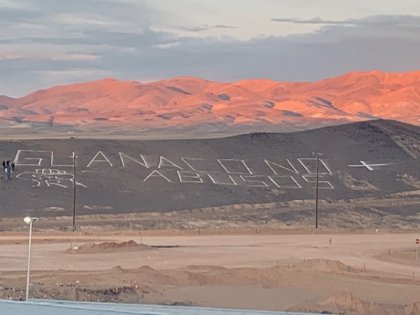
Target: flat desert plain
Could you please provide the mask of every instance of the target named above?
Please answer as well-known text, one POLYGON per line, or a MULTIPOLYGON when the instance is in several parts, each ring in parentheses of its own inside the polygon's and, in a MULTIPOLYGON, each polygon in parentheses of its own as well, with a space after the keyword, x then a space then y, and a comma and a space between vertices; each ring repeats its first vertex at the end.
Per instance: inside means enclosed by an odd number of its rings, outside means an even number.
MULTIPOLYGON (((260 230, 219 234, 199 230, 181 233, 174 231, 115 231, 107 233, 97 231, 76 233, 39 231, 33 232, 30 296, 36 298, 70 299, 85 301, 107 301, 256 309, 323 312, 346 314, 420 314, 420 266, 417 261, 415 240, 420 237, 420 233, 407 232, 403 233, 378 231, 332 233, 328 232, 282 231, 267 234, 260 230)), ((24 297, 27 265, 28 235, 23 232, 5 232, 0 235, 0 293, 2 298, 18 299, 24 297)))

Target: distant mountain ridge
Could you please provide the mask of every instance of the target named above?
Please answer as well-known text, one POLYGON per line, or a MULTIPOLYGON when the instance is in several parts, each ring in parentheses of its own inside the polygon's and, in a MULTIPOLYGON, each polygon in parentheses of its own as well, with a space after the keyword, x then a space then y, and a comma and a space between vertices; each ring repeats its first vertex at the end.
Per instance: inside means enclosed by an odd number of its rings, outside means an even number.
POLYGON ((316 82, 280 82, 264 79, 243 80, 231 83, 214 82, 192 77, 182 77, 143 84, 136 81, 122 81, 109 78, 96 81, 51 87, 16 99, 0 95, 0 119, 24 122, 47 122, 52 120, 59 124, 83 125, 96 123, 117 125, 138 126, 146 128, 187 127, 214 124, 233 127, 244 125, 277 125, 286 124, 302 126, 321 126, 325 121, 330 124, 359 121, 378 118, 396 120, 420 126, 420 71, 403 73, 373 72, 353 72, 337 77, 316 82))

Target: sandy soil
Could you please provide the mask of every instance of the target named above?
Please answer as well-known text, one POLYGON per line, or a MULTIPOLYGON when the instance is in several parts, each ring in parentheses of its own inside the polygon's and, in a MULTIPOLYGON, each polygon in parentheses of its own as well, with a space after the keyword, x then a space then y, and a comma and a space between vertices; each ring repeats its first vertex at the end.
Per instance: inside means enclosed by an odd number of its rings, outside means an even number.
MULTIPOLYGON (((420 265, 416 262, 415 241, 420 235, 413 233, 322 234, 236 235, 160 235, 148 236, 133 232, 125 232, 109 234, 85 235, 79 232, 74 239, 71 234, 35 232, 32 250, 32 296, 46 298, 175 304, 301 311, 327 311, 346 314, 419 314, 420 298, 420 265)), ((0 295, 7 298, 18 298, 24 295, 25 276, 27 253, 27 235, 18 233, 0 234, 0 295)))

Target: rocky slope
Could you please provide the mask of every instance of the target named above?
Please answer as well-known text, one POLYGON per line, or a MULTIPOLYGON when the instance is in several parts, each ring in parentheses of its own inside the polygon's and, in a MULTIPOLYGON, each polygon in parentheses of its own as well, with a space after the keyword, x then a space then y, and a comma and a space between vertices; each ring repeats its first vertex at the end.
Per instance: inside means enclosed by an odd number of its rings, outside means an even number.
POLYGON ((312 83, 289 83, 262 79, 248 80, 230 83, 213 82, 191 77, 182 77, 144 84, 136 81, 118 81, 110 78, 91 82, 60 86, 38 91, 23 97, 15 99, 0 95, 0 119, 12 121, 16 123, 34 122, 48 125, 63 124, 80 126, 93 124, 119 126, 140 126, 144 128, 189 128, 196 126, 230 127, 247 126, 296 126, 301 129, 309 127, 379 118, 397 120, 416 125, 420 125, 420 71, 408 73, 388 73, 376 71, 348 73, 342 76, 312 83))

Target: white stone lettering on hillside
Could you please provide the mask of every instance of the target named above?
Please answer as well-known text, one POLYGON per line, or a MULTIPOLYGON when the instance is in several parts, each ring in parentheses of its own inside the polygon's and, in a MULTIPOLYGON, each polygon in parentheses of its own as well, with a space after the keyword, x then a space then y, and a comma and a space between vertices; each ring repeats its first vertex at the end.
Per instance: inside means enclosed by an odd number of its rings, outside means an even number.
POLYGON ((347 165, 348 167, 357 168, 361 168, 359 167, 365 168, 370 171, 373 171, 379 168, 379 167, 383 167, 392 165, 395 163, 367 163, 364 161, 360 161, 361 164, 359 165, 347 165))
POLYGON ((183 168, 163 156, 160 156, 159 160, 158 169, 161 169, 163 167, 172 167, 177 168, 181 170, 183 170, 183 168))
POLYGON ((226 173, 231 174, 235 174, 252 175, 253 173, 244 160, 240 159, 217 159, 218 163, 222 166, 226 173))
POLYGON ((119 152, 120 159, 121 161, 122 167, 127 167, 127 165, 126 161, 131 161, 140 165, 147 169, 150 167, 147 162, 145 157, 141 154, 140 155, 139 154, 141 161, 126 154, 125 153, 119 152))
POLYGON ((203 173, 215 173, 226 172, 217 160, 216 158, 205 158, 185 157, 181 157, 180 160, 181 160, 192 170, 196 172, 203 173))
MULTIPOLYGON (((299 158, 297 159, 305 169, 307 172, 307 174, 316 174, 316 163, 317 159, 315 158, 299 158)), ((318 168, 319 168, 318 173, 321 175, 332 175, 332 173, 323 159, 319 159, 318 168)))
MULTIPOLYGON (((100 181, 102 175, 109 180, 123 181, 124 175, 129 174, 141 183, 155 182, 159 184, 208 184, 230 186, 257 187, 271 189, 313 189, 316 181, 316 158, 309 158, 301 157, 293 159, 284 158, 256 159, 251 160, 239 158, 184 157, 169 157, 161 155, 146 155, 138 153, 112 152, 99 151, 93 154, 78 154, 77 163, 77 169, 83 179, 84 174, 96 173, 100 181)), ((42 150, 27 150, 21 149, 16 151, 14 160, 18 171, 22 172, 16 178, 31 180, 35 187, 70 187, 71 180, 62 176, 72 174, 72 152, 61 152, 57 157, 54 151, 42 150), (54 174, 55 170, 66 173, 54 174), (51 172, 45 171, 38 170, 52 170, 51 172)), ((333 183, 333 173, 324 159, 319 159, 319 189, 335 189, 333 183)), ((90 177, 85 177, 87 181, 90 177)), ((84 184, 76 183, 80 186, 84 184)))
POLYGON ((214 173, 215 174, 207 174, 207 175, 213 183, 219 185, 238 186, 238 184, 236 183, 231 175, 222 174, 218 174, 214 173))
POLYGON ((189 167, 194 171, 199 172, 205 172, 208 170, 197 169, 197 166, 193 166, 192 163, 200 161, 204 161, 206 159, 201 158, 183 157, 179 158, 189 167))
POLYGON ((16 166, 41 166, 44 159, 48 158, 49 160, 51 157, 52 152, 50 151, 28 150, 17 150, 17 152, 14 159, 16 166), (44 157, 40 157, 43 153, 44 157))
POLYGON ((258 175, 240 175, 240 178, 246 186, 255 187, 269 187, 269 185, 263 180, 267 178, 266 176, 258 175))
POLYGON ((87 165, 86 167, 88 168, 94 163, 105 163, 109 164, 110 167, 113 167, 113 165, 110 161, 105 155, 102 151, 98 151, 96 154, 87 165), (99 158, 99 156, 102 156, 102 159, 99 158))
POLYGON ((204 183, 204 181, 202 177, 201 177, 199 173, 197 173, 189 171, 177 171, 178 176, 180 183, 204 183))
MULTIPOLYGON (((26 180, 32 181, 33 185, 32 187, 39 187, 43 186, 50 187, 58 187, 66 189, 67 188, 73 187, 74 178, 73 174, 65 170, 53 169, 37 169, 32 172, 25 172, 19 173, 16 177, 17 179, 26 180)), ((87 189, 87 186, 77 181, 76 182, 76 186, 80 186, 87 189)))
POLYGON ((159 171, 157 170, 153 170, 143 181, 143 182, 147 182, 149 179, 154 177, 161 178, 168 182, 169 183, 173 182, 170 179, 164 175, 159 171))
MULTIPOLYGON (((319 185, 319 189, 334 189, 334 187, 330 181, 324 180, 322 179, 324 178, 328 175, 324 174, 321 174, 323 175, 319 175, 318 184, 319 185)), ((307 183, 316 184, 316 174, 311 174, 307 175, 302 175, 302 177, 307 183)), ((312 186, 311 188, 315 188, 317 186, 313 185, 312 186)))
POLYGON ((73 161, 72 163, 73 157, 74 152, 72 152, 72 154, 68 157, 71 163, 69 164, 55 164, 54 161, 54 153, 55 152, 51 151, 51 158, 50 162, 51 160, 50 166, 53 167, 73 167, 73 161))
POLYGON ((289 159, 286 159, 287 164, 288 162, 288 167, 265 159, 266 160, 264 160, 267 165, 272 171, 275 175, 281 175, 285 173, 290 173, 299 174, 299 172, 298 171, 290 161, 289 159))
POLYGON ((293 176, 270 176, 268 177, 274 185, 278 188, 287 189, 301 189, 303 188, 297 181, 293 176))

